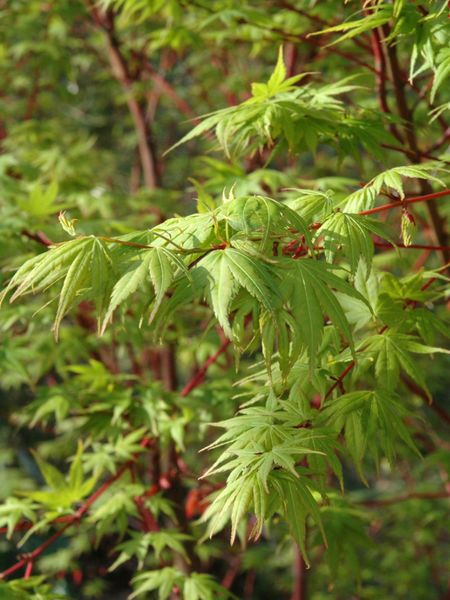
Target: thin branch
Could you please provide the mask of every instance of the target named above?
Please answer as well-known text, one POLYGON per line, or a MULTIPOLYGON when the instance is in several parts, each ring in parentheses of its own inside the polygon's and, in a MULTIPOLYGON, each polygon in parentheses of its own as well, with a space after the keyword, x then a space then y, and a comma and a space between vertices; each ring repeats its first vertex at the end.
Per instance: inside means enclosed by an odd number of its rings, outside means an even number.
MULTIPOLYGON (((73 515, 56 519, 53 523, 60 522, 64 519, 64 526, 39 546, 32 552, 22 557, 13 565, 2 573, 0 573, 0 579, 3 579, 32 562, 39 556, 58 539, 62 536, 64 532, 82 518, 96 500, 104 494, 114 482, 121 478, 123 474, 133 466, 137 456, 120 467, 116 474, 103 483, 83 504, 73 515)), ((216 352, 207 360, 181 392, 181 396, 186 397, 191 391, 202 383, 209 367, 216 362, 220 355, 223 354, 230 344, 230 340, 225 340, 216 352)), ((135 499, 142 519, 146 526, 151 528, 154 532, 158 526, 150 512, 145 510, 145 506, 140 501, 135 499)), ((25 530, 31 527, 28 523, 19 523, 13 530, 25 530)), ((145 437, 140 446, 146 447, 151 441, 145 437)))
POLYGON ((392 144, 383 143, 380 145, 384 148, 399 152, 406 155, 411 157, 415 157, 420 156, 420 158, 424 158, 430 160, 438 161, 443 163, 450 164, 450 161, 445 160, 435 156, 430 153, 431 149, 428 151, 420 151, 416 152, 411 150, 407 148, 391 145, 392 144))
POLYGON ((54 245, 54 243, 48 238, 46 234, 41 231, 39 231, 35 233, 33 233, 27 230, 22 230, 20 234, 38 243, 47 247, 54 245))
MULTIPOLYGON (((386 86, 388 81, 387 72, 386 61, 378 28, 375 28, 370 32, 371 46, 374 59, 374 63, 376 71, 376 83, 379 102, 382 112, 389 115, 392 114, 387 101, 387 88, 386 86)), ((392 134, 403 144, 403 140, 397 128, 394 124, 390 124, 389 128, 392 134)))
MULTIPOLYGON (((396 46, 392 44, 386 44, 386 50, 391 72, 394 91, 399 116, 403 119, 406 140, 411 151, 416 153, 415 159, 410 162, 421 162, 421 155, 418 145, 414 125, 413 116, 407 104, 405 90, 405 80, 401 69, 399 63, 396 46)), ((445 230, 444 222, 435 203, 431 202, 427 206, 437 245, 442 246, 447 246, 447 234, 445 230)), ((419 183, 421 191, 425 194, 431 191, 431 186, 427 181, 421 180, 419 183)), ((391 30, 387 24, 382 27, 385 39, 389 37, 391 30)), ((450 259, 450 252, 442 251, 443 262, 448 263, 450 259)))
POLYGON ((138 140, 138 144, 144 178, 146 186, 153 189, 159 185, 159 178, 157 170, 157 164, 154 151, 152 146, 151 133, 145 119, 145 113, 135 96, 133 89, 134 80, 130 73, 130 70, 122 53, 119 41, 115 33, 114 24, 114 18, 111 12, 104 13, 94 6, 88 1, 88 5, 92 16, 95 23, 104 33, 106 37, 108 54, 113 74, 116 79, 123 88, 130 113, 133 120, 138 140))
POLYGON ((237 576, 242 565, 242 560, 241 556, 236 556, 230 563, 229 567, 224 576, 221 583, 222 586, 227 589, 231 589, 232 586, 237 576))
POLYGON ((145 498, 141 496, 137 496, 134 498, 134 502, 137 508, 143 524, 145 531, 150 532, 157 531, 161 530, 155 518, 152 513, 145 505, 145 498))
POLYGON ((336 379, 334 384, 329 388, 323 399, 322 404, 331 396, 333 392, 337 387, 341 388, 343 381, 348 374, 356 365, 356 361, 352 360, 349 364, 336 379))
POLYGON ((179 110, 183 114, 189 118, 194 118, 198 117, 187 101, 180 97, 175 89, 164 76, 153 67, 146 57, 140 55, 139 58, 141 62, 143 70, 146 71, 155 84, 174 104, 179 110))
POLYGON ((223 354, 231 343, 230 340, 226 339, 215 353, 209 357, 203 365, 197 372, 193 377, 185 386, 181 392, 181 396, 184 397, 188 395, 192 390, 202 384, 204 380, 206 374, 209 367, 217 361, 221 354, 223 354))
POLYGON ((439 492, 428 492, 430 493, 422 492, 413 492, 406 494, 390 498, 377 499, 371 500, 364 500, 359 503, 369 507, 381 507, 415 499, 441 499, 450 498, 450 491, 441 491, 439 492))
MULTIPOLYGON (((0 580, 5 578, 25 566, 31 564, 50 546, 62 536, 65 531, 78 522, 85 514, 96 500, 102 496, 111 486, 114 483, 121 478, 126 471, 133 465, 138 455, 135 456, 120 467, 116 473, 105 481, 83 504, 74 514, 69 516, 63 527, 56 532, 31 552, 22 556, 17 563, 0 574, 0 580)), ((141 447, 146 447, 150 442, 150 438, 144 438, 141 443, 141 447)))
POLYGON ((450 188, 442 191, 403 199, 403 200, 394 202, 370 209, 363 211, 361 211, 357 214, 364 215, 368 215, 377 213, 392 209, 392 208, 403 207, 404 205, 417 203, 420 202, 428 202, 435 199, 450 195, 450 188))
POLYGON ((403 243, 399 242, 395 242, 395 244, 386 242, 380 242, 375 240, 373 244, 377 247, 386 248, 392 248, 395 246, 405 249, 418 249, 434 251, 450 251, 450 246, 444 246, 446 247, 429 245, 417 244, 411 244, 407 245, 403 243))
POLYGON ((299 547, 295 542, 294 547, 294 584, 292 594, 290 600, 306 600, 306 580, 307 582, 306 575, 307 575, 306 564, 301 553, 299 547))
POLYGON ((428 152, 433 152, 437 150, 446 143, 450 140, 450 127, 448 127, 444 132, 441 138, 434 143, 429 149, 428 152))

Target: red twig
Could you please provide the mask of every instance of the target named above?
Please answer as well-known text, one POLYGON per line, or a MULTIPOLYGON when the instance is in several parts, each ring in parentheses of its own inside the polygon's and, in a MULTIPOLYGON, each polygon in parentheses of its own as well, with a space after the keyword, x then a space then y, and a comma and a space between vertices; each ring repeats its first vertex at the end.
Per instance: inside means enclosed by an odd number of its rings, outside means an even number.
POLYGON ((27 230, 22 230, 21 233, 24 236, 38 243, 47 247, 53 245, 53 242, 48 238, 46 234, 41 231, 39 231, 35 233, 33 233, 27 230))
POLYGON ((420 158, 424 158, 428 160, 433 160, 438 161, 449 164, 449 161, 442 158, 437 157, 432 154, 433 148, 428 151, 413 151, 407 148, 396 146, 387 143, 383 143, 380 145, 384 148, 399 152, 411 157, 415 157, 420 156, 420 158))
POLYGON ((436 142, 429 148, 429 152, 433 152, 439 149, 439 148, 450 140, 450 127, 448 127, 444 132, 441 138, 436 142))
POLYGON ((294 584, 292 594, 290 600, 306 600, 306 564, 300 551, 296 543, 295 545, 294 552, 294 584))
POLYGON ((450 195, 450 188, 442 191, 413 197, 383 205, 378 207, 359 212, 358 214, 363 215, 368 215, 377 213, 392 209, 393 208, 401 207, 407 204, 411 204, 421 202, 426 202, 442 197, 450 195))
POLYGON ((125 58, 118 38, 115 29, 114 14, 109 11, 100 11, 91 1, 87 0, 88 8, 96 26, 104 32, 106 38, 108 55, 113 75, 123 89, 130 114, 133 120, 136 133, 143 174, 146 186, 152 189, 159 185, 159 176, 157 162, 153 146, 152 133, 146 120, 143 108, 135 95, 133 87, 136 81, 132 74, 128 63, 125 58))
POLYGON ((0 574, 0 579, 3 579, 7 577, 15 572, 25 566, 27 561, 23 558, 20 559, 20 560, 0 574))
MULTIPOLYGON (((11 567, 0 574, 0 579, 3 579, 12 574, 26 565, 27 569, 25 573, 26 578, 27 572, 31 573, 32 565, 35 560, 50 546, 63 535, 66 530, 78 522, 89 509, 95 501, 109 489, 113 483, 120 479, 125 472, 133 465, 137 457, 136 455, 134 458, 128 461, 112 476, 99 487, 83 504, 74 514, 69 516, 64 526, 56 532, 34 550, 30 553, 23 556, 11 567)), ((150 442, 150 438, 144 438, 141 443, 141 447, 146 447, 150 442)))
POLYGON ((159 530, 159 526, 152 513, 145 505, 145 500, 143 496, 138 496, 133 499, 138 510, 142 520, 144 527, 147 532, 157 531, 159 530))
POLYGON ((331 386, 327 392, 324 397, 324 401, 328 399, 336 388, 341 386, 343 381, 349 372, 353 369, 356 364, 356 360, 353 360, 344 370, 339 376, 336 380, 334 384, 331 386))
POLYGON ((216 362, 220 355, 224 353, 230 344, 230 340, 226 339, 222 344, 216 352, 208 358, 201 368, 197 372, 189 382, 184 387, 181 392, 181 396, 184 397, 188 395, 192 390, 200 385, 204 380, 204 378, 209 367, 216 362))
POLYGON ((242 564, 242 560, 240 556, 236 556, 230 563, 229 568, 223 577, 221 585, 227 589, 231 589, 232 586, 238 574, 242 564))
MULTIPOLYGON (((26 521, 17 523, 14 527, 14 532, 22 531, 26 531, 30 529, 34 526, 34 523, 26 521)), ((70 514, 65 516, 59 517, 53 520, 51 524, 56 524, 65 523, 73 517, 70 514)), ((7 533, 8 531, 8 527, 0 527, 0 534, 7 533)))
MULTIPOLYGON (((395 245, 402 248, 407 249, 411 248, 412 249, 432 250, 439 251, 446 250, 450 251, 450 246, 438 246, 430 245, 414 244, 406 245, 396 241, 395 245)), ((392 243, 374 241, 374 245, 378 247, 390 247, 388 248, 394 247, 392 243)))
MULTIPOLYGON (((387 99, 387 92, 386 85, 388 80, 386 60, 384 54, 379 30, 376 28, 370 32, 371 46, 375 67, 376 73, 375 73, 378 97, 381 110, 386 114, 391 114, 387 99)), ((390 124, 389 128, 392 134, 403 144, 402 138, 394 124, 390 124)), ((367 15, 370 11, 365 11, 367 15)))
MULTIPOLYGON (((39 546, 31 553, 21 558, 12 566, 0 574, 0 579, 4 579, 18 570, 31 563, 47 549, 51 545, 71 526, 80 520, 96 500, 106 492, 112 484, 122 477, 125 472, 131 468, 136 458, 134 458, 127 462, 111 477, 100 486, 83 504, 74 515, 58 518, 53 523, 64 521, 65 525, 39 546)), ((207 360, 181 392, 182 397, 187 396, 193 389, 202 383, 209 367, 216 362, 219 357, 227 348, 232 343, 228 340, 225 340, 216 352, 207 360)), ((143 522, 150 532, 157 530, 158 526, 154 518, 144 505, 142 498, 134 498, 143 522)), ((32 525, 23 523, 16 526, 18 530, 29 529, 32 525)), ((146 447, 150 442, 149 438, 144 438, 141 443, 141 446, 146 447)))

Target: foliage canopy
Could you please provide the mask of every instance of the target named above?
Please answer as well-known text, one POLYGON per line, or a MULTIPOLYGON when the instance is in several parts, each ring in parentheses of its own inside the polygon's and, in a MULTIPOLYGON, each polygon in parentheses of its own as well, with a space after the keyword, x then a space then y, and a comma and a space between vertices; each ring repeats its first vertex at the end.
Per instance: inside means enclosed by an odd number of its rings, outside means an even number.
POLYGON ((140 598, 211 600, 215 598, 397 598, 438 599, 445 595, 445 518, 448 513, 448 458, 445 434, 450 418, 445 409, 448 325, 446 304, 450 249, 446 228, 450 182, 447 113, 449 106, 450 32, 446 2, 239 1, 129 0, 70 1, 17 0, 0 7, 0 72, 7 84, 1 98, 0 139, 1 382, 0 463, 5 474, 1 495, 0 597, 13 600, 140 598))

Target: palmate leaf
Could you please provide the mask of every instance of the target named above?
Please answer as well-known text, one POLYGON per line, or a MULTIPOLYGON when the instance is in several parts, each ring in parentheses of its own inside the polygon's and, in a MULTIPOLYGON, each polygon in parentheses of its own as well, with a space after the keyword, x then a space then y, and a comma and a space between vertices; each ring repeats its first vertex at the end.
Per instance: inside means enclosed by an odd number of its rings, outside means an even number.
POLYGON ((387 458, 392 462, 396 453, 396 442, 398 438, 412 450, 418 452, 410 433, 403 420, 409 414, 396 395, 386 390, 366 390, 347 393, 329 402, 325 405, 320 419, 338 432, 343 431, 345 436, 345 444, 354 461, 359 473, 363 480, 362 462, 368 449, 378 459, 379 445, 387 458))
POLYGON ((115 310, 127 300, 139 288, 143 288, 150 280, 154 288, 155 295, 150 320, 154 318, 178 270, 187 271, 184 264, 175 253, 162 246, 152 248, 140 253, 131 263, 127 271, 115 284, 111 294, 109 305, 104 318, 101 333, 104 332, 115 310))
POLYGON ((85 292, 92 280, 92 274, 91 265, 97 242, 95 238, 91 237, 81 238, 54 247, 47 252, 27 262, 15 275, 5 290, 4 295, 12 288, 16 288, 9 302, 12 302, 19 297, 29 293, 35 293, 43 291, 57 282, 64 279, 59 296, 59 301, 54 324, 55 337, 57 338, 60 324, 63 318, 78 296, 85 292))
POLYGON ((280 142, 286 143, 291 152, 309 151, 315 152, 319 141, 335 144, 339 138, 338 150, 356 154, 361 144, 376 152, 382 139, 393 142, 390 136, 380 124, 379 118, 357 115, 349 117, 345 114, 343 103, 335 97, 356 89, 350 82, 354 75, 331 85, 313 87, 309 84, 298 87, 292 85, 309 73, 301 74, 281 82, 281 77, 285 75, 285 69, 280 58, 272 78, 268 84, 257 83, 252 85, 252 97, 240 104, 204 115, 203 120, 168 151, 207 132, 214 132, 220 145, 228 157, 249 154, 280 142))
MULTIPOLYGON (((374 316, 375 309, 372 310, 365 304, 358 299, 344 295, 338 292, 337 296, 342 307, 350 324, 354 326, 355 332, 363 328, 374 316)), ((354 280, 355 289, 364 296, 372 307, 376 307, 379 296, 379 290, 377 274, 375 270, 371 271, 367 278, 367 266, 364 260, 360 260, 355 273, 354 280)))
POLYGON ((252 83, 252 95, 253 97, 248 100, 247 103, 257 102, 275 95, 292 90, 295 84, 308 75, 307 73, 299 74, 289 78, 287 78, 287 72, 283 56, 283 47, 279 48, 277 63, 267 83, 252 83))
POLYGON ((250 122, 261 116, 261 111, 259 105, 268 100, 273 96, 293 90, 295 84, 308 73, 300 74, 286 80, 286 69, 283 57, 283 51, 280 46, 277 63, 273 72, 267 83, 252 83, 252 97, 236 107, 230 107, 204 115, 202 121, 167 151, 168 153, 180 145, 203 134, 215 128, 217 137, 228 156, 229 154, 229 141, 233 130, 238 124, 245 127, 246 121, 250 122))
POLYGON ((267 371, 271 376, 271 366, 274 359, 278 360, 282 379, 285 380, 303 348, 302 342, 299 336, 298 328, 294 318, 287 309, 279 309, 276 313, 262 312, 259 319, 261 343, 261 347, 266 364, 267 371))
MULTIPOLYGON (((10 290, 16 288, 10 302, 25 294, 41 292, 63 279, 54 325, 55 336, 57 337, 62 319, 81 295, 92 297, 96 304, 99 320, 104 318, 99 332, 103 333, 116 308, 124 302, 141 286, 150 280, 154 288, 155 296, 151 317, 153 317, 161 305, 164 296, 176 274, 180 271, 188 272, 183 262, 174 252, 163 246, 156 247, 143 251, 138 248, 132 250, 136 255, 130 262, 130 250, 128 246, 119 251, 115 248, 113 253, 108 245, 101 239, 89 236, 64 243, 29 261, 16 273, 2 295, 3 296, 10 290), (120 258, 129 266, 127 271, 117 282, 113 266, 113 259, 120 263, 120 258)), ((114 245, 119 244, 116 240, 110 240, 114 245)))
POLYGON ((227 255, 223 252, 213 252, 202 259, 201 266, 207 270, 208 274, 207 276, 208 280, 207 290, 208 300, 219 323, 228 338, 232 338, 232 333, 229 318, 229 307, 232 300, 238 291, 239 287, 237 280, 232 277, 232 273, 228 263, 227 255))
POLYGON ((432 173, 438 171, 446 171, 444 164, 435 161, 418 165, 410 165, 395 167, 381 173, 375 177, 362 188, 354 192, 342 201, 340 206, 343 211, 347 213, 355 213, 373 208, 376 199, 383 188, 393 190, 402 200, 405 196, 403 178, 418 179, 423 179, 431 181, 445 187, 444 182, 432 173))
POLYGON ((185 265, 175 254, 165 248, 156 248, 151 252, 149 266, 150 277, 155 291, 155 298, 149 320, 150 322, 158 310, 164 298, 165 294, 169 288, 174 278, 177 268, 182 271, 187 272, 185 265))
POLYGON ((285 203, 293 210, 309 223, 316 221, 321 222, 333 209, 337 201, 333 197, 333 191, 322 191, 314 189, 295 189, 290 190, 285 203))
POLYGON ((326 537, 323 529, 321 517, 318 504, 311 492, 310 486, 312 485, 310 481, 304 478, 296 478, 292 474, 280 471, 273 471, 270 477, 271 482, 277 491, 280 499, 281 511, 288 525, 291 534, 299 546, 306 563, 309 565, 309 560, 306 551, 305 538, 306 540, 306 521, 309 515, 311 516, 321 531, 324 542, 326 543, 326 537))
POLYGON ((169 250, 174 251, 180 248, 187 250, 191 250, 195 248, 204 248, 220 242, 215 235, 215 229, 216 223, 213 212, 195 214, 168 219, 163 223, 153 228, 148 232, 151 237, 151 242, 152 246, 164 246, 169 250))
POLYGON ((365 340, 364 347, 364 353, 374 358, 375 364, 375 374, 380 388, 390 391, 394 390, 398 382, 400 373, 402 369, 421 387, 426 391, 427 395, 431 398, 424 375, 420 369, 419 370, 411 354, 432 354, 437 352, 450 354, 450 351, 441 348, 428 346, 421 343, 419 339, 411 335, 400 333, 393 330, 388 330, 387 332, 372 336, 365 340))
POLYGON ((103 334, 115 310, 129 298, 139 287, 143 287, 149 276, 149 266, 151 253, 147 252, 142 258, 140 257, 131 264, 128 271, 120 278, 114 286, 107 311, 102 325, 101 332, 103 334))
POLYGON ((89 238, 78 238, 54 247, 48 251, 33 258, 28 261, 21 267, 17 271, 5 289, 2 293, 2 300, 11 289, 16 289, 10 300, 11 303, 16 299, 26 294, 41 292, 64 277, 73 261, 79 253, 84 251, 86 246, 90 243, 89 238))
POLYGON ((298 469, 297 464, 303 455, 312 464, 316 475, 327 472, 329 465, 340 479, 342 471, 334 454, 336 448, 334 434, 332 430, 299 428, 299 415, 293 402, 277 401, 275 397, 269 396, 268 401, 272 406, 243 408, 237 416, 215 424, 227 430, 208 448, 227 447, 203 477, 229 471, 226 486, 212 497, 212 501, 201 519, 208 522, 208 534, 213 535, 231 521, 231 540, 233 541, 241 519, 246 512, 252 510, 257 519, 251 535, 256 538, 260 535, 265 521, 279 508, 283 497, 280 493, 279 482, 283 474, 290 475, 289 481, 299 481, 299 488, 293 493, 301 496, 300 507, 309 506, 305 514, 309 512, 317 518, 316 503, 309 507, 311 499, 309 489, 313 484, 305 477, 309 472, 305 469, 298 469), (317 463, 316 458, 324 460, 317 463))
POLYGON ((27 600, 27 595, 23 592, 18 591, 11 588, 9 584, 4 582, 0 581, 0 596, 5 600, 27 600))
POLYGON ((349 261, 352 273, 355 273, 362 257, 366 266, 366 276, 369 277, 374 251, 374 245, 370 234, 375 234, 385 239, 389 239, 389 234, 383 224, 363 216, 345 213, 338 211, 326 219, 317 232, 317 238, 323 237, 326 261, 332 263, 337 252, 341 250, 349 261))
POLYGON ((47 188, 44 188, 41 183, 37 182, 30 188, 29 198, 26 200, 19 200, 18 204, 22 210, 39 219, 55 213, 64 209, 71 205, 68 203, 58 203, 56 202, 58 194, 58 183, 55 179, 47 188))
POLYGON ((72 262, 67 272, 59 297, 59 301, 54 323, 54 329, 56 340, 58 337, 59 327, 64 316, 72 305, 76 297, 86 286, 90 278, 91 272, 90 268, 92 257, 92 248, 91 251, 79 253, 72 262))
MULTIPOLYGON (((241 520, 249 509, 252 503, 254 495, 254 490, 257 485, 258 475, 258 470, 264 467, 267 462, 263 456, 252 449, 233 452, 225 451, 220 459, 205 473, 203 477, 230 470, 225 487, 217 493, 211 495, 211 502, 201 517, 201 522, 208 522, 206 534, 211 537, 226 526, 229 521, 231 522, 231 531, 230 540, 233 544, 241 520), (219 462, 225 463, 221 466, 219 462)), ((266 515, 258 512, 255 516, 260 522, 264 522, 266 515)), ((273 461, 269 459, 269 471, 273 461)))
POLYGON ((0 597, 4 600, 68 600, 67 594, 55 591, 55 587, 50 583, 46 583, 46 577, 42 575, 32 575, 31 577, 25 578, 17 578, 6 583, 0 586, 0 597))
POLYGON ((269 311, 273 311, 281 305, 282 300, 276 282, 279 276, 275 270, 269 268, 268 264, 240 250, 233 248, 228 248, 224 250, 217 250, 206 255, 191 272, 192 276, 198 272, 203 280, 207 296, 211 302, 213 310, 218 320, 224 327, 227 334, 231 333, 227 314, 230 303, 240 287, 244 289, 269 311))
POLYGON ((271 311, 281 304, 281 298, 276 283, 278 276, 274 269, 269 269, 267 265, 261 261, 258 261, 247 254, 239 250, 229 248, 224 251, 229 268, 233 276, 239 283, 244 288, 264 306, 271 311))
POLYGON ((238 197, 227 202, 215 212, 218 219, 225 219, 228 228, 232 230, 229 235, 232 242, 236 244, 236 239, 252 239, 256 241, 261 240, 258 246, 259 251, 264 252, 270 251, 274 239, 281 239, 288 236, 289 229, 293 229, 300 235, 304 237, 306 246, 312 247, 312 239, 309 229, 305 220, 287 205, 265 196, 255 195, 238 197))
POLYGON ((318 349, 322 338, 324 325, 324 316, 328 317, 343 334, 349 342, 351 348, 353 348, 352 333, 344 312, 333 290, 360 300, 372 310, 366 298, 347 282, 334 274, 328 264, 310 259, 302 259, 285 262, 287 279, 284 283, 287 287, 292 313, 295 319, 301 338, 307 349, 311 367, 314 366, 318 349))
POLYGON ((92 294, 95 302, 99 326, 109 304, 112 289, 115 278, 114 270, 115 266, 112 254, 109 248, 105 242, 97 238, 93 246, 91 263, 90 265, 92 294))
POLYGON ((148 571, 140 573, 133 579, 133 584, 135 591, 128 597, 131 600, 144 594, 148 597, 148 592, 157 592, 158 600, 165 600, 171 596, 175 586, 182 591, 184 600, 211 600, 220 599, 225 600, 238 599, 234 595, 225 588, 216 582, 212 576, 202 573, 193 572, 186 574, 172 567, 165 567, 158 570, 148 571))
POLYGON ((14 533, 15 527, 21 520, 25 519, 33 523, 37 520, 36 510, 39 504, 27 499, 20 499, 12 497, 7 497, 2 503, 0 507, 0 527, 7 527, 7 538, 10 539, 14 533))
POLYGON ((391 4, 382 3, 373 6, 374 10, 369 14, 359 19, 351 20, 322 30, 309 35, 320 35, 332 33, 338 33, 345 32, 340 37, 331 44, 336 44, 381 26, 390 21, 393 15, 393 8, 391 4))
MULTIPOLYGON (((83 446, 79 444, 78 449, 71 466, 68 475, 66 476, 49 463, 41 459, 37 454, 33 453, 36 461, 50 491, 23 491, 21 494, 38 502, 47 508, 56 510, 60 509, 64 509, 68 510, 75 502, 78 502, 91 492, 96 482, 96 478, 92 477, 84 479, 82 464, 82 456, 83 446)), ((36 528, 40 527, 42 523, 38 521, 36 528)), ((28 531, 27 537, 32 532, 34 528, 28 531)))
POLYGON ((189 535, 178 532, 174 530, 162 530, 147 533, 135 532, 131 532, 131 539, 119 544, 116 549, 121 552, 118 557, 108 570, 113 571, 121 565, 134 557, 138 558, 138 569, 142 569, 145 559, 153 548, 156 559, 160 559, 163 550, 168 549, 173 551, 181 555, 188 561, 188 557, 184 548, 183 543, 187 540, 191 539, 189 535))
POLYGON ((172 593, 174 586, 182 584, 184 577, 185 577, 183 573, 173 567, 165 567, 158 570, 144 572, 140 573, 132 580, 134 591, 129 597, 129 600, 131 600, 143 594, 158 590, 158 600, 166 600, 172 593))
POLYGON ((222 600, 232 599, 237 600, 237 597, 227 589, 216 582, 213 576, 205 573, 197 573, 193 572, 189 576, 185 578, 183 588, 183 598, 186 600, 222 600))

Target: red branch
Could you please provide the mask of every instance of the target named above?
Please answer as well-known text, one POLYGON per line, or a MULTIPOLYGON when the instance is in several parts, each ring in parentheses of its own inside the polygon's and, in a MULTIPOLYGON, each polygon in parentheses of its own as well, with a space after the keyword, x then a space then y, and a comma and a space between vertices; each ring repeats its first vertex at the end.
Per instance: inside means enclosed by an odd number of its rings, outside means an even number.
POLYGON ((336 380, 334 384, 331 386, 327 392, 324 397, 324 401, 328 399, 336 388, 341 386, 343 381, 349 372, 353 369, 356 364, 356 360, 353 360, 344 370, 339 376, 336 380))
MULTIPOLYGON (((432 245, 414 244, 406 245, 397 241, 394 246, 400 247, 406 249, 416 249, 441 251, 446 250, 450 251, 450 246, 436 246, 432 245)), ((374 245, 378 247, 389 247, 389 248, 393 247, 393 244, 385 242, 374 241, 374 245)))
POLYGON ((140 496, 135 496, 134 501, 139 513, 144 527, 147 532, 159 531, 159 526, 151 511, 145 506, 145 501, 144 497, 140 496))
POLYGON ((35 233, 33 233, 27 230, 22 230, 21 233, 24 236, 38 243, 47 247, 52 246, 53 242, 48 238, 46 234, 41 231, 39 231, 35 233))
MULTIPOLYGON (((30 553, 22 555, 16 563, 6 570, 0 573, 0 580, 5 578, 26 566, 25 578, 30 575, 34 561, 50 546, 58 539, 60 538, 67 529, 78 522, 85 514, 96 500, 104 494, 111 486, 114 483, 122 477, 124 473, 134 465, 137 455, 134 458, 127 462, 112 476, 103 483, 83 504, 74 514, 54 519, 53 524, 64 522, 64 526, 56 532, 49 538, 30 553)), ((186 385, 181 392, 181 397, 186 397, 191 391, 202 383, 209 367, 216 362, 220 355, 223 354, 231 342, 226 339, 219 348, 203 365, 186 385)), ((142 498, 135 498, 135 502, 138 509, 144 525, 148 531, 155 531, 159 528, 152 514, 146 509, 142 498)), ((13 529, 18 530, 27 530, 34 525, 27 523, 20 523, 13 529)), ((148 446, 150 442, 150 438, 145 438, 141 443, 142 448, 148 446)), ((6 528, 1 528, 0 532, 6 531, 6 528)))
POLYGON ((392 208, 403 207, 404 205, 416 203, 421 202, 426 202, 442 197, 450 195, 450 188, 442 191, 408 198, 398 201, 387 204, 360 212, 357 214, 364 215, 368 215, 377 213, 392 209, 392 208))
POLYGON ((438 161, 442 163, 450 164, 450 161, 446 160, 442 158, 439 158, 430 153, 433 150, 427 151, 413 151, 407 148, 393 145, 387 143, 383 143, 380 145, 384 148, 388 149, 405 154, 405 155, 415 157, 420 156, 420 158, 424 158, 430 160, 438 161))
POLYGON ((444 499, 450 497, 450 490, 446 491, 425 493, 415 492, 410 493, 395 497, 390 498, 369 500, 361 501, 360 504, 370 507, 386 506, 414 499, 444 499))
MULTIPOLYGON (((3 579, 25 566, 26 566, 25 578, 30 575, 34 561, 50 546, 63 535, 67 529, 78 522, 90 508, 94 502, 110 488, 112 484, 122 477, 125 472, 133 465, 137 457, 137 454, 134 458, 128 461, 112 476, 103 483, 82 505, 73 515, 68 516, 64 526, 56 532, 34 550, 30 553, 25 554, 12 566, 0 574, 0 579, 3 579)), ((150 442, 150 438, 144 438, 141 443, 142 448, 147 447, 150 442)))
MULTIPOLYGON (((379 30, 376 28, 370 32, 371 47, 375 65, 375 72, 378 97, 381 110, 386 114, 391 114, 387 100, 387 90, 386 85, 388 81, 386 60, 384 54, 379 30)), ((394 124, 390 124, 389 127, 390 131, 399 142, 403 143, 402 138, 394 124)), ((369 11, 364 11, 368 14, 369 14, 369 11)))
POLYGON ((209 367, 216 362, 220 355, 223 354, 230 344, 230 340, 226 339, 222 344, 216 352, 208 358, 201 368, 197 372, 189 382, 185 386, 181 392, 181 396, 184 397, 188 395, 192 390, 200 385, 204 380, 204 378, 209 367))

